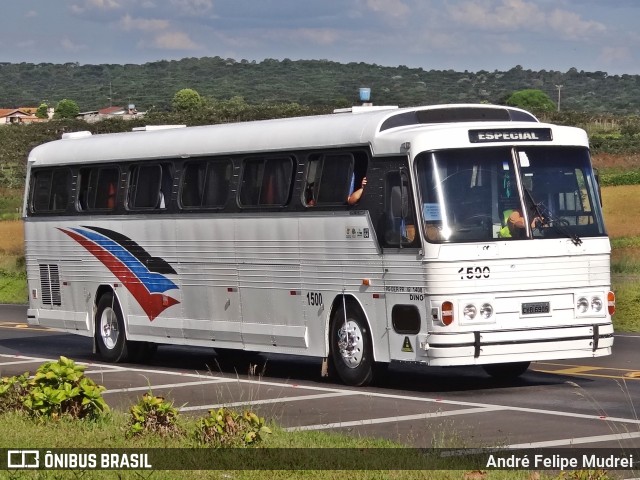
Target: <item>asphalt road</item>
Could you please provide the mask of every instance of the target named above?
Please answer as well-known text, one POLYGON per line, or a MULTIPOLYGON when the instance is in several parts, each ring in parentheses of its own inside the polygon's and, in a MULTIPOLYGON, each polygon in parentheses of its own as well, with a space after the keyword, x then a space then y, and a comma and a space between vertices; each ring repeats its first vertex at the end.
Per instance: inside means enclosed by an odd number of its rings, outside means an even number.
POLYGON ((65 356, 88 364, 87 374, 106 387, 105 399, 114 408, 126 409, 148 390, 174 400, 184 413, 202 415, 209 409, 222 405, 246 406, 292 430, 334 430, 353 435, 383 437, 419 447, 462 445, 469 447, 497 445, 515 447, 589 447, 640 448, 640 335, 616 335, 612 357, 536 363, 518 380, 508 383, 497 382, 475 367, 425 368, 414 365, 392 365, 384 378, 369 388, 352 388, 321 378, 319 361, 298 357, 271 355, 216 354, 213 349, 162 346, 154 358, 146 364, 105 364, 93 355, 91 341, 87 338, 26 326, 26 307, 0 305, 0 377, 35 370, 42 361, 65 356))

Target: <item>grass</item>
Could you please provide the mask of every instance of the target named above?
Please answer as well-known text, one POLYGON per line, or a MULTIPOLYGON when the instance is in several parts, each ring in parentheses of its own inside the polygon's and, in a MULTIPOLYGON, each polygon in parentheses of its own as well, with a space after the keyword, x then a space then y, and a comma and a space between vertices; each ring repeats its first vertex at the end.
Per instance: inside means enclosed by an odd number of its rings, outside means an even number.
POLYGON ((634 221, 640 217, 639 185, 623 185, 625 186, 607 187, 602 189, 603 208, 607 230, 611 238, 612 250, 611 262, 612 278, 612 287, 616 295, 616 313, 614 317, 614 324, 616 331, 640 332, 640 312, 637 307, 640 296, 640 222, 634 221))
POLYGON ((22 207, 23 195, 22 190, 2 188, 0 188, 0 220, 17 220, 20 216, 20 212, 22 207))
POLYGON ((0 303, 26 303, 27 299, 27 294, 26 275, 24 267, 24 237, 23 224, 21 220, 6 220, 0 222, 0 303))
MULTIPOLYGON (((82 449, 99 449, 100 444, 114 449, 193 448, 195 443, 187 436, 168 438, 155 435, 145 435, 127 439, 125 433, 128 419, 126 414, 117 411, 99 422, 63 420, 44 422, 37 422, 20 413, 8 412, 0 415, 0 448, 29 448, 54 449, 66 448, 75 451, 82 449)), ((321 470, 251 470, 243 469, 223 471, 153 471, 144 473, 133 471, 92 471, 87 478, 150 479, 166 478, 191 480, 195 477, 201 479, 220 479, 255 480, 264 478, 301 479, 342 479, 346 477, 361 479, 452 479, 475 478, 483 480, 531 479, 531 472, 493 470, 480 473, 473 470, 461 470, 461 458, 452 458, 438 465, 443 470, 321 470)), ((360 455, 364 455, 364 449, 381 448, 390 449, 403 448, 403 445, 381 439, 359 438, 333 433, 312 431, 308 432, 287 432, 273 425, 273 433, 259 446, 277 449, 314 449, 310 450, 285 450, 283 460, 288 463, 296 462, 303 455, 318 454, 317 449, 334 449, 326 458, 331 466, 332 455, 347 455, 358 465, 360 455)), ((39 471, 35 472, 0 472, 0 478, 23 479, 77 479, 89 472, 67 471, 39 471)), ((240 456, 247 462, 237 467, 251 465, 252 448, 220 453, 229 461, 225 455, 240 456)), ((181 419, 186 430, 196 419, 181 419)), ((162 455, 171 455, 171 450, 164 450, 162 455)), ((265 453, 261 448, 256 454, 265 453)), ((542 478, 549 478, 542 474, 542 478)))

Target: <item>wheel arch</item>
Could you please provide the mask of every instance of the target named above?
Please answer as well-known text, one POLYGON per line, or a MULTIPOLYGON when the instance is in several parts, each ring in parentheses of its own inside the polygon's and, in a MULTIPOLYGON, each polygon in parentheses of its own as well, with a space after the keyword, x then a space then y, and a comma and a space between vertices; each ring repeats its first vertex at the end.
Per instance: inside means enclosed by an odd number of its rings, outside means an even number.
POLYGON ((374 361, 377 361, 377 344, 376 339, 373 334, 372 323, 361 301, 356 296, 347 293, 343 294, 342 293, 335 296, 332 303, 326 319, 324 340, 325 338, 325 351, 327 356, 330 356, 330 334, 332 325, 335 320, 334 317, 335 313, 343 304, 343 296, 346 308, 357 308, 360 312, 369 329, 369 338, 371 342, 372 352, 374 361))
POLYGON ((108 284, 102 284, 97 287, 92 307, 93 310, 91 314, 92 322, 92 334, 95 342, 96 326, 97 321, 96 316, 98 304, 103 295, 110 293, 114 296, 120 308, 122 314, 125 331, 125 339, 128 339, 128 323, 122 299, 115 288, 108 284))

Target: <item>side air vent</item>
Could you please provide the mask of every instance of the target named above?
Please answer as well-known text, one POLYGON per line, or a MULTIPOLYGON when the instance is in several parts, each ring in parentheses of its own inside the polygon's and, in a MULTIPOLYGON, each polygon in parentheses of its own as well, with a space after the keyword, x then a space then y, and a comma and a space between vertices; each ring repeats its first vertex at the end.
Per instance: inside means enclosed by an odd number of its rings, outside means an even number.
POLYGON ((58 265, 54 264, 39 264, 41 291, 41 297, 43 305, 56 306, 61 306, 61 295, 59 270, 58 265))

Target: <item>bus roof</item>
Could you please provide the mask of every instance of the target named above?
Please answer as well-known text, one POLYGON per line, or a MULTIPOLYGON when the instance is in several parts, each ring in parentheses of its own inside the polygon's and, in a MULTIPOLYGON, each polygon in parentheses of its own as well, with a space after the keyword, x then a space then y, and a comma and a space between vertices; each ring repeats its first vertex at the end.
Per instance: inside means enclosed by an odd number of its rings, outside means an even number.
POLYGON ((531 122, 539 122, 535 117, 526 111, 510 107, 487 105, 458 104, 405 108, 394 108, 369 110, 360 108, 351 112, 314 116, 289 118, 182 128, 156 129, 110 134, 76 134, 36 147, 29 156, 29 161, 34 165, 45 165, 103 162, 125 160, 194 157, 209 155, 239 154, 364 145, 370 145, 375 155, 400 153, 397 133, 404 132, 404 138, 410 129, 424 131, 430 127, 457 124, 461 126, 499 124, 504 128, 504 122, 515 122, 532 127, 531 122))

